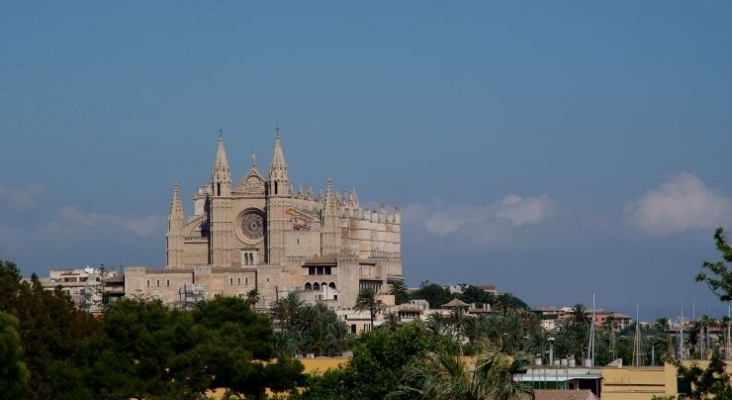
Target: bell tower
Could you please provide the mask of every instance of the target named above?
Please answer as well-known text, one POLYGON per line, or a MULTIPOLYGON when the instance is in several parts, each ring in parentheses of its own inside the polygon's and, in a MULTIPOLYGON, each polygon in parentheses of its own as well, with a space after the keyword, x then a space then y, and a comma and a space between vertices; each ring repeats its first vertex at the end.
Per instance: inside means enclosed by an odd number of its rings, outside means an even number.
POLYGON ((210 226, 209 261, 212 266, 231 266, 233 231, 233 225, 231 217, 231 176, 222 136, 222 131, 220 129, 216 156, 212 170, 211 185, 211 195, 209 199, 209 220, 210 226))
POLYGON ((266 186, 267 237, 267 263, 274 265, 284 265, 285 259, 285 242, 286 212, 285 207, 286 199, 290 197, 289 188, 289 176, 279 135, 279 128, 277 128, 273 154, 269 172, 269 179, 266 186))

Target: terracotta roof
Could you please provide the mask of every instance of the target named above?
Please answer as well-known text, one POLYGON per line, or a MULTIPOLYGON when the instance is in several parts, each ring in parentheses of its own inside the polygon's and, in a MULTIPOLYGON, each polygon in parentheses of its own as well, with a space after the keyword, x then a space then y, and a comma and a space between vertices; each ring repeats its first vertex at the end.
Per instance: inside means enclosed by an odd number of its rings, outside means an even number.
MULTIPOLYGON (((597 400, 598 398, 593 394, 591 390, 558 390, 536 389, 534 390, 535 400, 597 400)), ((522 396, 522 400, 527 400, 531 398, 527 395, 522 396)))
POLYGON ((475 287, 485 291, 494 291, 496 290, 496 286, 494 285, 479 285, 475 287))
POLYGON ((441 307, 444 308, 466 307, 467 307, 471 306, 470 305, 456 298, 454 298, 454 299, 447 303, 442 305, 441 307))

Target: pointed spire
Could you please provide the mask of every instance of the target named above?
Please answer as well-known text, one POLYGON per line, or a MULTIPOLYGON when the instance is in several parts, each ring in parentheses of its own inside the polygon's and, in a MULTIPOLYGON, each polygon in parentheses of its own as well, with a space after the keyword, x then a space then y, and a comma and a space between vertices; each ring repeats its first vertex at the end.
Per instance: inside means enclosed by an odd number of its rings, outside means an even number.
POLYGON ((269 173, 269 178, 271 182, 271 186, 275 189, 271 194, 278 195, 287 195, 289 190, 289 177, 288 170, 283 151, 280 137, 279 136, 279 127, 277 127, 274 150, 269 173))
POLYGON ((172 196, 170 208, 169 213, 169 220, 174 221, 183 220, 183 213, 182 202, 180 197, 179 186, 177 180, 174 185, 174 191, 172 196))
POLYGON ((170 208, 168 222, 168 227, 166 237, 166 266, 170 268, 175 268, 180 267, 183 259, 183 237, 182 232, 184 224, 184 218, 182 205, 178 183, 176 180, 174 187, 170 208))
POLYGON ((336 210, 337 200, 333 188, 332 181, 329 177, 325 195, 324 204, 325 212, 329 214, 334 214, 336 210))
POLYGON ((222 132, 220 129, 216 157, 212 171, 212 183, 214 191, 214 196, 219 196, 223 195, 227 197, 230 193, 231 187, 231 177, 223 139, 222 136, 222 132))

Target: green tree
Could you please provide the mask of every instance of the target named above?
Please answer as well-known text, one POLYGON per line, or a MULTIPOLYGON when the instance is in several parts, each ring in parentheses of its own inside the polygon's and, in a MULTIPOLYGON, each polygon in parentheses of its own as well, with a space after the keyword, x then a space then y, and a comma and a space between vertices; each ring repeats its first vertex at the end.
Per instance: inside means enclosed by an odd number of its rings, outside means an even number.
POLYGON ((315 305, 305 304, 297 308, 296 312, 291 316, 288 330, 295 340, 297 352, 303 354, 312 353, 318 356, 325 355, 331 356, 345 350, 346 343, 349 333, 345 322, 338 317, 333 310, 328 309, 324 304, 320 303, 315 305))
POLYGON ((28 378, 28 372, 24 364, 21 359, 22 351, 20 339, 18 332, 18 320, 12 316, 0 311, 0 392, 7 398, 22 398, 25 394, 27 388, 28 378))
POLYGON ((294 396, 293 399, 331 400, 343 399, 358 400, 383 399, 391 389, 397 386, 408 365, 425 354, 429 346, 429 340, 426 332, 421 324, 409 323, 394 331, 386 329, 378 329, 363 333, 354 344, 352 358, 346 366, 310 377, 307 390, 294 396))
POLYGON ((461 287, 462 293, 458 296, 460 300, 470 304, 474 303, 478 306, 486 304, 493 304, 495 301, 495 296, 491 293, 477 287, 473 285, 462 284, 461 287))
POLYGON ((390 312, 386 314, 385 313, 384 320, 382 326, 386 329, 393 330, 391 331, 397 330, 401 323, 401 320, 398 314, 394 312, 390 312))
POLYGON ((300 300, 298 295, 295 293, 288 293, 287 296, 277 300, 270 306, 270 316, 274 323, 281 329, 285 329, 289 327, 291 317, 295 314, 300 307, 303 306, 304 302, 300 300))
POLYGON ((511 293, 501 293, 495 297, 493 305, 497 311, 501 311, 504 317, 510 312, 515 312, 521 310, 528 310, 529 308, 527 304, 522 300, 511 293))
POLYGON ((402 398, 432 400, 502 400, 519 399, 526 395, 534 399, 532 386, 512 381, 513 374, 526 369, 526 361, 522 360, 511 362, 506 356, 499 354, 482 355, 476 359, 474 372, 459 354, 453 354, 445 351, 441 351, 436 354, 427 355, 423 360, 410 369, 399 387, 388 395, 388 399, 398 399, 402 398))
POLYGON ((368 287, 361 290, 358 295, 353 309, 360 312, 368 311, 370 318, 370 325, 373 330, 374 324, 374 320, 377 313, 385 309, 384 305, 378 300, 376 291, 369 287, 368 287))
POLYGON ((732 273, 728 268, 727 264, 732 262, 732 247, 728 244, 726 232, 720 227, 715 230, 714 238, 716 247, 721 254, 721 259, 715 262, 703 261, 702 265, 702 269, 696 276, 696 281, 706 283, 713 293, 723 302, 728 302, 732 301, 732 273))
POLYGON ((407 287, 404 281, 396 281, 391 283, 390 288, 387 294, 395 296, 395 302, 397 305, 401 304, 408 303, 410 299, 409 295, 407 291, 407 287))
POLYGON ((420 285, 419 289, 412 295, 412 299, 422 299, 428 301, 430 308, 436 309, 452 300, 454 296, 447 290, 443 287, 435 283, 431 283, 428 281, 423 281, 420 285))
MULTIPOLYGON (((688 393, 679 394, 679 399, 732 399, 732 386, 730 382, 730 377, 726 372, 726 363, 720 359, 718 353, 714 352, 707 368, 703 369, 694 363, 690 368, 677 362, 678 373, 682 381, 688 382, 688 393)), ((727 264, 732 262, 732 249, 729 245, 724 229, 720 227, 715 230, 714 239, 717 250, 721 253, 721 259, 715 262, 703 261, 701 270, 696 276, 695 281, 706 283, 712 292, 723 302, 728 302, 732 300, 732 274, 729 270, 727 264)), ((698 322, 690 333, 689 338, 700 344, 704 341, 703 335, 705 322, 698 322)))

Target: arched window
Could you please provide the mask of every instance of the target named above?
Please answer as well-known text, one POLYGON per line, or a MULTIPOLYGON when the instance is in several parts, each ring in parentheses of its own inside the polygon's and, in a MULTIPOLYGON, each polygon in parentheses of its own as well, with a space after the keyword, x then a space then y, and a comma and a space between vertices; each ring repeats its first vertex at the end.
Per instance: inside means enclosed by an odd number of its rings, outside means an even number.
POLYGON ((150 280, 148 279, 146 283, 147 287, 150 287, 150 280))
POLYGON ((249 285, 248 281, 248 277, 245 277, 245 285, 249 286, 247 285, 249 285))
POLYGON ((332 281, 329 285, 331 288, 336 289, 336 284, 333 282, 332 281))
POLYGON ((241 279, 239 276, 237 279, 237 284, 240 285, 241 285, 241 279))
POLYGON ((305 290, 312 290, 312 286, 310 282, 307 282, 305 285, 305 290))
POLYGON ((159 287, 160 285, 160 281, 158 278, 156 281, 156 286, 159 287))
POLYGON ((233 285, 233 279, 231 276, 229 280, 230 280, 230 285, 233 285))
POLYGON ((313 286, 313 290, 320 290, 320 286, 319 283, 315 282, 313 286))
POLYGON ((166 279, 166 286, 169 287, 170 285, 170 279, 166 279))

